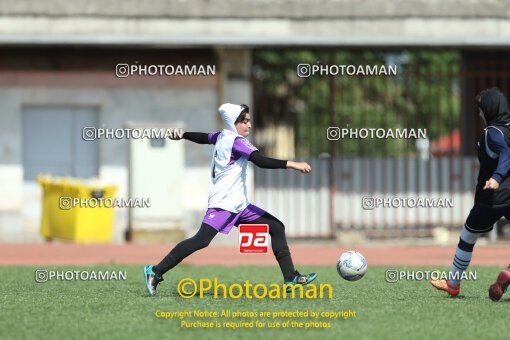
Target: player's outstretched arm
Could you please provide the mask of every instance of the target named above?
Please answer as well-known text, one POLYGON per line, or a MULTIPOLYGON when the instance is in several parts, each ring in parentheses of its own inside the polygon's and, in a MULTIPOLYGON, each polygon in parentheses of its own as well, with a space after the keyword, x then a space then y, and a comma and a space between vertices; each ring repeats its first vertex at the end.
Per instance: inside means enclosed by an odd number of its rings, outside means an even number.
POLYGON ((208 133, 194 132, 185 132, 182 137, 182 138, 176 134, 175 134, 169 139, 176 140, 184 139, 200 144, 211 144, 209 139, 209 135, 208 133))
POLYGON ((291 168, 306 174, 307 173, 311 172, 311 167, 308 163, 304 162, 301 162, 287 161, 287 168, 291 168))
POLYGON ((298 162, 282 160, 266 157, 262 155, 257 151, 250 154, 249 160, 257 166, 261 168, 270 169, 285 169, 289 168, 297 170, 303 173, 309 173, 311 170, 311 166, 304 162, 298 162))

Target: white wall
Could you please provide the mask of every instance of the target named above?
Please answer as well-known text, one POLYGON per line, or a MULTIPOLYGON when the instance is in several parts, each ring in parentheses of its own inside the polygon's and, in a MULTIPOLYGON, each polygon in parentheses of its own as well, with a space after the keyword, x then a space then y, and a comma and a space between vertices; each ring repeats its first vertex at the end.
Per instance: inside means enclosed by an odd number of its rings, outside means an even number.
MULTIPOLYGON (((215 87, 171 88, 100 88, 48 88, 36 86, 28 87, 12 87, 2 86, 0 91, 0 185, 3 193, 0 197, 0 241, 27 241, 40 240, 39 231, 41 189, 36 182, 23 182, 22 149, 22 106, 94 106, 98 108, 100 126, 112 128, 124 127, 125 121, 166 122, 183 121, 190 130, 207 132, 217 130, 217 100, 215 87)), ((183 199, 186 211, 193 216, 199 211, 205 211, 209 186, 209 167, 211 146, 204 146, 182 141, 185 145, 187 175, 185 186, 192 195, 185 195, 183 199)), ((118 197, 127 196, 128 190, 128 140, 101 140, 99 150, 99 180, 119 186, 118 197)), ((127 211, 117 209, 114 232, 114 241, 121 242, 127 223, 127 211)))

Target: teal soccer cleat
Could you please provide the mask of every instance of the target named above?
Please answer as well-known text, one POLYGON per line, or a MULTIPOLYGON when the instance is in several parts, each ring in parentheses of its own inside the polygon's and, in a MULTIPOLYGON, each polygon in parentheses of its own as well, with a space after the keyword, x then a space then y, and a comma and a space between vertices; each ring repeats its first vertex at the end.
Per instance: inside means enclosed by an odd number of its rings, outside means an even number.
MULTIPOLYGON (((318 275, 318 274, 314 273, 302 275, 296 270, 295 275, 292 281, 287 281, 283 284, 291 285, 295 285, 299 284, 302 285, 306 285, 310 283, 316 279, 318 275)), ((286 291, 287 292, 291 292, 293 288, 292 286, 287 286, 286 291)))
POLYGON ((156 296, 156 292, 157 286, 162 280, 163 282, 163 277, 158 277, 153 271, 153 266, 151 265, 146 265, 148 266, 144 266, 144 274, 146 285, 147 290, 149 294, 149 296, 156 296))

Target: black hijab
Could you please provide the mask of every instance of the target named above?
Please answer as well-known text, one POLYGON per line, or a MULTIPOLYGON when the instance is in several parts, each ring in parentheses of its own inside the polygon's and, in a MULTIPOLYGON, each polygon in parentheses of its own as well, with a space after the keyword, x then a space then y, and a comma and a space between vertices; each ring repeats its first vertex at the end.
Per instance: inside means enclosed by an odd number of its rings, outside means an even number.
POLYGON ((505 125, 510 123, 510 111, 507 99, 498 89, 488 89, 483 91, 476 97, 477 105, 482 111, 485 117, 486 122, 488 126, 491 125, 495 126, 500 125, 505 125))

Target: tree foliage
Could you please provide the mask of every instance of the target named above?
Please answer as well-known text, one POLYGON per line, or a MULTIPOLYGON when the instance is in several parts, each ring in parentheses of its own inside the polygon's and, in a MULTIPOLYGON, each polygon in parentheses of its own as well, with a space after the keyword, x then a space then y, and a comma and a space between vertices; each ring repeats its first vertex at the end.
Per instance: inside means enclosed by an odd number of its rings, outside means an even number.
POLYGON ((431 142, 441 136, 447 135, 460 127, 460 51, 396 51, 290 50, 257 50, 254 54, 254 69, 255 109, 259 118, 258 129, 272 125, 286 125, 294 129, 296 156, 315 157, 322 153, 332 153, 337 155, 380 156, 413 156, 417 153, 414 139, 347 139, 331 142, 325 137, 328 126, 344 128, 426 129, 428 138, 431 142), (298 77, 296 70, 299 64, 342 65, 397 65, 398 72, 397 76, 350 76, 346 75, 298 77))

